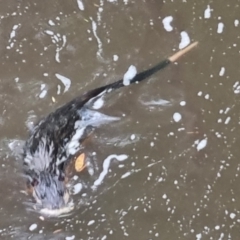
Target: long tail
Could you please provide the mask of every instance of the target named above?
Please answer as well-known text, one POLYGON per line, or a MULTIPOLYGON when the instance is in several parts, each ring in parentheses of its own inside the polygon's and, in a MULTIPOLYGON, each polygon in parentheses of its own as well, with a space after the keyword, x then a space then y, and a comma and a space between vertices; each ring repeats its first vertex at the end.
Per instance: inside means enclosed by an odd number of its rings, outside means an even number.
MULTIPOLYGON (((139 73, 132 79, 131 78, 130 84, 143 81, 144 80, 170 64, 176 61, 183 55, 192 49, 196 46, 197 46, 198 42, 194 42, 185 48, 179 51, 170 57, 166 59, 149 69, 139 73)), ((91 90, 80 97, 77 99, 83 104, 105 92, 120 88, 125 86, 124 83, 123 79, 121 79, 117 81, 95 89, 91 90)))

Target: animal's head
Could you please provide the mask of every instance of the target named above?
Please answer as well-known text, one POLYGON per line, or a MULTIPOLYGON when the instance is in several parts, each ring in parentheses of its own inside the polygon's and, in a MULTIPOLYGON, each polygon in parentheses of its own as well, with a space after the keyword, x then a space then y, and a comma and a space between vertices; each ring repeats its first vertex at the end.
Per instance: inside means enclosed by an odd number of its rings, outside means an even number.
POLYGON ((45 215, 52 216, 59 216, 70 212, 73 208, 73 203, 70 197, 68 188, 66 186, 64 179, 54 174, 47 172, 41 172, 38 176, 31 181, 32 190, 32 194, 36 202, 36 209, 41 213, 45 215))

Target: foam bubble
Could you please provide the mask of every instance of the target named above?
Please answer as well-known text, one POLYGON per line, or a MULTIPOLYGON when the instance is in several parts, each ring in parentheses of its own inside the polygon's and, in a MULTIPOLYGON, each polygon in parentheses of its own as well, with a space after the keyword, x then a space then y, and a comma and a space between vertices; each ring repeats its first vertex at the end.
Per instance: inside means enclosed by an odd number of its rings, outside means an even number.
POLYGON ((136 76, 137 72, 137 70, 135 66, 131 65, 128 69, 126 73, 124 75, 123 79, 123 83, 125 86, 130 85, 131 80, 136 76))
POLYGON ((202 140, 198 143, 197 148, 198 152, 199 151, 206 147, 207 143, 207 138, 206 138, 202 140))
POLYGON ((221 34, 222 33, 224 28, 224 24, 221 22, 219 23, 218 24, 217 33, 221 34))
POLYGON ((35 223, 33 224, 29 227, 30 232, 31 231, 33 231, 37 228, 37 224, 35 223))
POLYGON ((209 19, 211 17, 211 13, 212 9, 211 10, 210 5, 207 5, 207 7, 204 12, 204 17, 205 19, 209 19))
POLYGON ((172 16, 169 16, 165 17, 162 21, 163 25, 165 29, 165 30, 169 32, 173 30, 173 26, 172 28, 171 23, 173 19, 173 17, 172 16))
POLYGON ((69 90, 69 89, 71 85, 71 80, 68 78, 64 76, 59 74, 55 74, 55 75, 63 84, 65 86, 64 93, 69 90))
POLYGON ((182 118, 181 114, 177 112, 173 114, 173 118, 175 122, 179 122, 182 118))
POLYGON ((188 44, 189 46, 190 40, 188 33, 185 31, 183 31, 179 34, 181 34, 181 41, 179 45, 179 49, 182 49, 185 48, 188 44))

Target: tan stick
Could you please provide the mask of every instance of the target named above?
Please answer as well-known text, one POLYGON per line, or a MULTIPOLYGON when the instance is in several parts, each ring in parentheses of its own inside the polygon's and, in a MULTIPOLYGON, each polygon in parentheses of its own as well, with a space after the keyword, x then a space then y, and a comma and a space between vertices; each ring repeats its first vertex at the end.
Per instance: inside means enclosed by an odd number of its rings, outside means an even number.
POLYGON ((178 60, 178 58, 179 58, 186 53, 199 44, 197 43, 199 42, 195 42, 191 44, 185 48, 179 51, 167 59, 170 60, 168 61, 174 62, 178 60))

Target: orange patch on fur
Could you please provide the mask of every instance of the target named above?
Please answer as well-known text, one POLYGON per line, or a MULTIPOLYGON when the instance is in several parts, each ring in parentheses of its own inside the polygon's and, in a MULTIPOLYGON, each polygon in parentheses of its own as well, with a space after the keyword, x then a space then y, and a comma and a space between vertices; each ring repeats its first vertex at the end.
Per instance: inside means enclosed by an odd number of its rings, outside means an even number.
POLYGON ((33 186, 26 186, 26 193, 28 194, 32 194, 33 192, 33 186))
POLYGON ((85 161, 85 154, 83 153, 81 154, 76 158, 75 163, 75 169, 77 172, 81 172, 86 166, 85 161))

